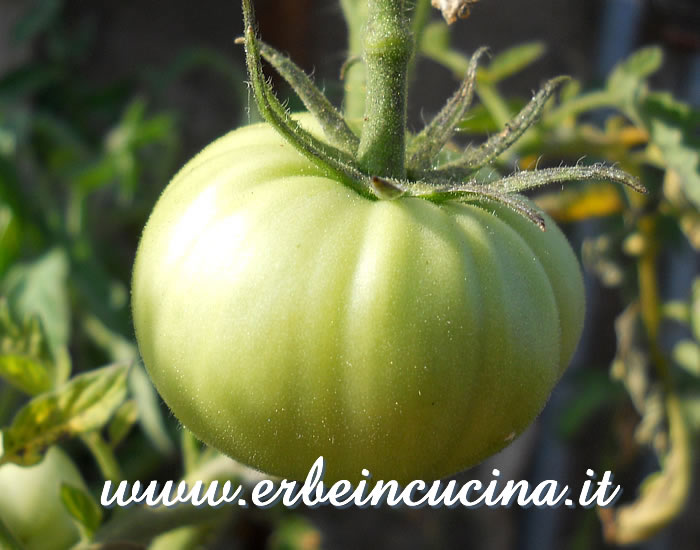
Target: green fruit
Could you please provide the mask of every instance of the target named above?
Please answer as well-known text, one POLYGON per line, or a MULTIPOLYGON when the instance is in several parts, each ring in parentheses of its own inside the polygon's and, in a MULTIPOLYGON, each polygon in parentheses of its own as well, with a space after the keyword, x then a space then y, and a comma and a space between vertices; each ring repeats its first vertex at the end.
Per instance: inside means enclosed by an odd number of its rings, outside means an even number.
POLYGON ((430 202, 415 198, 371 202, 320 172, 264 123, 231 132, 205 149, 184 167, 163 193, 144 230, 133 273, 133 318, 142 358, 157 388, 178 419, 199 438, 245 464, 275 475, 302 480, 315 459, 322 454, 327 463, 326 480, 358 479, 362 468, 368 468, 375 479, 436 479, 467 468, 507 445, 533 421, 571 358, 583 327, 584 297, 579 265, 564 236, 549 218, 546 232, 502 206, 430 202))
POLYGON ((60 499, 60 489, 62 482, 85 490, 85 484, 79 472, 69 457, 57 447, 51 447, 40 463, 27 467, 10 464, 6 464, 0 467, 0 518, 12 534, 25 550, 65 550, 73 546, 79 539, 79 531, 60 499))

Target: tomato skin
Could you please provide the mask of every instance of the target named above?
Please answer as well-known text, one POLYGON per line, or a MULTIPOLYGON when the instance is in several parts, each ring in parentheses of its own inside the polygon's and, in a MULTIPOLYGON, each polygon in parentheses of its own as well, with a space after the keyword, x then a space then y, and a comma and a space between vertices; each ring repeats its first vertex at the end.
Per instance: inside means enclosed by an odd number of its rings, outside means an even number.
POLYGON ((573 354, 582 329, 584 309, 583 287, 578 263, 563 235, 548 217, 545 233, 511 210, 495 205, 437 204, 414 198, 372 202, 326 177, 265 124, 238 129, 210 145, 185 166, 164 191, 144 230, 133 271, 133 318, 141 354, 156 387, 179 420, 199 438, 236 459, 268 473, 302 480, 318 455, 326 458, 326 481, 359 479, 361 468, 369 469, 374 479, 437 479, 467 468, 507 445, 534 420, 573 354))
POLYGON ((78 542, 80 534, 70 515, 66 510, 60 498, 60 487, 63 482, 85 490, 85 484, 79 472, 69 457, 57 447, 51 447, 40 463, 25 468, 14 464, 6 464, 0 467, 0 517, 17 540, 26 550, 66 550, 78 542))

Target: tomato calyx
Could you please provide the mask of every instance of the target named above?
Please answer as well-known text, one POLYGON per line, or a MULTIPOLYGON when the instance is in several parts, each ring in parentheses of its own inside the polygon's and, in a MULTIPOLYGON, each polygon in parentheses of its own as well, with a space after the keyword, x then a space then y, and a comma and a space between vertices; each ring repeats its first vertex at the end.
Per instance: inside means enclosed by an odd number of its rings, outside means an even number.
MULTIPOLYGON (((480 48, 473 54, 465 77, 457 90, 435 117, 416 135, 408 138, 406 147, 400 139, 401 162, 395 164, 390 174, 367 169, 364 161, 365 127, 360 138, 354 133, 342 115, 315 85, 309 76, 290 59, 258 39, 255 32, 255 20, 251 0, 242 0, 244 17, 244 36, 235 42, 245 44, 247 69, 256 104, 263 118, 296 149, 332 177, 369 200, 392 200, 402 197, 417 197, 436 202, 452 201, 467 202, 498 202, 522 215, 544 230, 545 224, 543 215, 519 193, 547 184, 577 181, 610 181, 623 184, 640 193, 647 193, 638 179, 619 169, 601 164, 542 169, 518 172, 492 182, 481 181, 477 173, 511 147, 531 127, 540 119, 546 103, 569 77, 562 76, 551 79, 537 92, 529 103, 505 125, 504 129, 476 148, 469 146, 458 159, 440 165, 439 156, 454 134, 472 102, 479 60, 486 52, 487 48, 480 48), (319 124, 327 140, 323 141, 301 126, 276 96, 262 69, 261 58, 269 62, 290 85, 319 124)), ((382 124, 365 115, 365 126, 378 127, 382 124)), ((364 58, 369 73, 374 67, 364 58)), ((370 5, 381 4, 381 0, 370 0, 370 5)), ((399 105, 396 110, 405 109, 405 105, 399 105)))

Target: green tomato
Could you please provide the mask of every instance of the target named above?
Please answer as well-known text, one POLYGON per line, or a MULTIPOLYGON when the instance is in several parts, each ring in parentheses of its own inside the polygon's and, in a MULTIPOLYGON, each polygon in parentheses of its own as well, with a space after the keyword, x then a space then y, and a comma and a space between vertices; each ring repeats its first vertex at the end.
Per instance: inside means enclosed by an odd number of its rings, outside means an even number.
POLYGON ((581 332, 584 312, 583 286, 578 263, 564 236, 549 218, 546 232, 510 210, 493 204, 434 203, 415 198, 371 202, 323 174, 264 123, 236 130, 212 144, 187 164, 164 191, 145 228, 136 258, 133 276, 133 318, 140 352, 157 389, 178 419, 199 438, 245 464, 274 475, 303 480, 317 456, 326 458, 326 481, 360 478, 361 469, 368 468, 374 479, 436 479, 463 470, 506 446, 534 420, 572 356, 581 332))
POLYGON ((65 550, 73 546, 80 539, 79 531, 60 499, 60 489, 62 482, 84 489, 85 485, 79 472, 69 457, 57 447, 51 447, 40 463, 29 467, 7 464, 0 467, 0 517, 11 533, 26 550, 65 550))

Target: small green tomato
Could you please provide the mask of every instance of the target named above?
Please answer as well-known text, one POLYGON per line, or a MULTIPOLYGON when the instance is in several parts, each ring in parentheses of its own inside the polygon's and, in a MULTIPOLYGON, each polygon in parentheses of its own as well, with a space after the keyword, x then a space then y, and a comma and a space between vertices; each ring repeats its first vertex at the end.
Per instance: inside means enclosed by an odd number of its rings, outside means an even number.
POLYGON ((65 483, 84 489, 86 488, 80 473, 68 456, 57 447, 51 447, 40 463, 25 468, 14 464, 6 464, 0 467, 0 518, 12 534, 25 550, 66 550, 79 541, 79 531, 63 504, 60 495, 61 484, 65 483))

